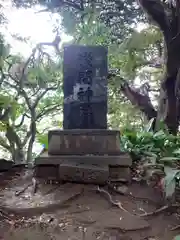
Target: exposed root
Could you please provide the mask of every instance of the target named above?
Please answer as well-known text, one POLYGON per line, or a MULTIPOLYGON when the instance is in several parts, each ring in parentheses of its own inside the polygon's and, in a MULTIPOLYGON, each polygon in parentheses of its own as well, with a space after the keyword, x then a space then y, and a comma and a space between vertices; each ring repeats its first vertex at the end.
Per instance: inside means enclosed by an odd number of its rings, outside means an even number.
POLYGON ((109 192, 103 189, 101 189, 98 185, 97 190, 97 191, 101 193, 105 193, 108 197, 108 199, 112 205, 113 205, 128 213, 132 215, 132 214, 123 207, 121 202, 119 201, 115 201, 113 200, 111 194, 110 196, 109 192))
POLYGON ((121 195, 129 197, 135 200, 141 200, 145 202, 151 202, 152 204, 156 204, 156 202, 155 202, 151 199, 150 199, 143 197, 136 196, 129 193, 126 193, 122 191, 119 189, 117 189, 115 185, 109 182, 108 181, 107 185, 109 188, 109 189, 118 194, 121 195))
POLYGON ((52 188, 43 194, 46 195, 47 195, 53 192, 59 188, 61 186, 58 185, 56 186, 53 188, 52 188))
POLYGON ((0 211, 0 215, 4 218, 9 221, 13 221, 12 220, 5 211, 1 210, 0 211))
POLYGON ((170 229, 172 231, 174 231, 180 229, 180 224, 170 229))
POLYGON ((21 190, 16 192, 15 191, 15 196, 18 196, 25 192, 33 183, 32 182, 28 184, 21 190))
POLYGON ((22 190, 15 192, 15 196, 18 196, 25 192, 32 184, 33 188, 32 193, 35 194, 37 189, 37 181, 33 176, 32 181, 32 182, 27 184, 22 190))
POLYGON ((141 214, 139 215, 140 217, 151 216, 155 215, 159 213, 163 213, 162 212, 171 208, 180 207, 180 204, 173 204, 171 205, 166 205, 154 211, 147 213, 141 214))
POLYGON ((32 194, 35 194, 37 190, 37 182, 36 178, 33 177, 32 179, 32 183, 33 187, 32 190, 32 194))

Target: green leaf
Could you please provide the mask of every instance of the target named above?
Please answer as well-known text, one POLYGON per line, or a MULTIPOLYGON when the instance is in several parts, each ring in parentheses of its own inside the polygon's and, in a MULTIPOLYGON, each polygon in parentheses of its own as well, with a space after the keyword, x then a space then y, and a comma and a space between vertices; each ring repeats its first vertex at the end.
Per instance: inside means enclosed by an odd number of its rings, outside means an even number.
POLYGON ((2 122, 0 122, 0 132, 5 132, 7 128, 7 127, 6 123, 2 122))
POLYGON ((165 137, 165 134, 163 130, 161 130, 159 131, 154 134, 154 138, 159 137, 165 137))
POLYGON ((176 175, 180 173, 180 170, 169 168, 171 167, 165 167, 164 170, 166 175, 164 179, 164 189, 166 198, 168 198, 172 197, 175 191, 176 181, 176 175))
POLYGON ((174 237, 173 240, 180 240, 180 235, 178 235, 174 237))
POLYGON ((173 154, 180 154, 180 149, 176 149, 178 150, 173 151, 173 154))
POLYGON ((44 145, 47 150, 48 148, 48 134, 41 134, 43 135, 39 134, 38 133, 37 138, 38 142, 42 145, 44 145))
POLYGON ((158 157, 157 154, 153 153, 154 152, 149 152, 145 151, 144 154, 148 156, 154 157, 156 159, 158 157))
POLYGON ((152 129, 152 125, 155 119, 156 118, 152 118, 145 127, 145 131, 150 132, 152 129))
POLYGON ((174 157, 162 157, 164 158, 160 158, 159 161, 166 162, 179 161, 180 161, 180 158, 174 157))

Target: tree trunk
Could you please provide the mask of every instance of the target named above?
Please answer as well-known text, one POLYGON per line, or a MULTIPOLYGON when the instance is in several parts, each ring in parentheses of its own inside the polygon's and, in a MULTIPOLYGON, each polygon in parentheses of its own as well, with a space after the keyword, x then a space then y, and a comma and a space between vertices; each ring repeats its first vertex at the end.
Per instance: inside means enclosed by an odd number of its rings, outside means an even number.
POLYGON ((11 125, 7 123, 7 125, 6 136, 9 142, 11 155, 12 155, 12 160, 16 163, 20 163, 25 161, 25 157, 23 149, 24 146, 22 145, 20 137, 17 135, 14 129, 11 125))
POLYGON ((25 163, 25 155, 23 151, 23 149, 12 149, 11 154, 12 156, 12 160, 16 163, 25 163))
POLYGON ((171 14, 171 16, 168 15, 166 10, 164 6, 160 0, 138 0, 142 8, 148 15, 159 27, 163 34, 164 38, 166 54, 165 58, 166 62, 166 73, 164 79, 161 84, 159 104, 157 115, 157 122, 156 127, 159 121, 161 120, 165 122, 168 128, 170 133, 176 135, 178 130, 180 118, 180 57, 179 51, 180 47, 180 8, 177 0, 175 6, 168 4, 169 11, 171 14))
POLYGON ((36 115, 35 108, 33 109, 31 109, 31 123, 30 127, 31 135, 28 146, 27 153, 27 163, 30 163, 32 161, 32 157, 33 145, 35 141, 36 133, 36 115))

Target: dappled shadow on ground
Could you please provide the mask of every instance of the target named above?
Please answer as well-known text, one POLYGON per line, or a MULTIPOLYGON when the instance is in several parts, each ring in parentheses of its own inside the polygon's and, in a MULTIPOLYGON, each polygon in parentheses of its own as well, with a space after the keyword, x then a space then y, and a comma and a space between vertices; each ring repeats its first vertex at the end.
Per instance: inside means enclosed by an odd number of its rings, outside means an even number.
POLYGON ((178 218, 177 213, 172 213, 164 212, 156 216, 144 217, 138 215, 147 212, 154 211, 159 205, 161 201, 160 196, 154 190, 138 184, 134 184, 128 187, 125 196, 110 192, 112 198, 110 199, 107 193, 99 190, 97 186, 76 184, 69 183, 60 185, 39 183, 36 194, 33 193, 31 184, 32 178, 32 171, 22 171, 19 175, 15 173, 2 174, 0 177, 1 184, 0 205, 1 220, 0 229, 0 239, 11 240, 32 240, 36 239, 43 240, 58 239, 65 240, 80 240, 109 239, 114 240, 118 239, 125 240, 141 240, 146 239, 153 240, 171 240, 177 233, 177 231, 171 231, 172 227, 178 224, 178 218), (16 194, 26 187, 28 186, 25 191, 20 194, 16 194))

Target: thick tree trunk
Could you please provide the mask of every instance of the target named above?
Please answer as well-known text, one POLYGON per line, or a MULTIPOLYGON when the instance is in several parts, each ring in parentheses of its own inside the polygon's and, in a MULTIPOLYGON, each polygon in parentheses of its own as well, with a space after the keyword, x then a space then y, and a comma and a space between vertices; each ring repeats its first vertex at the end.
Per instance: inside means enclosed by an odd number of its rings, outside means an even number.
POLYGON ((170 133, 175 134, 177 134, 178 129, 179 125, 179 102, 176 96, 175 91, 176 76, 166 76, 165 80, 162 82, 160 92, 160 96, 158 110, 157 114, 156 129, 158 129, 158 124, 161 120, 162 121, 166 124, 168 129, 170 133))
POLYGON ((167 40, 166 39, 167 54, 166 59, 167 57, 166 66, 166 74, 164 80, 162 81, 161 88, 159 106, 158 115, 157 119, 159 120, 163 120, 166 124, 171 134, 177 134, 180 118, 180 103, 179 99, 180 81, 180 57, 179 53, 180 45, 180 38, 178 37, 178 33, 176 30, 172 35, 172 36, 176 36, 175 38, 171 37, 167 40))
POLYGON ((25 157, 23 149, 24 146, 23 146, 19 137, 16 133, 13 127, 9 124, 7 124, 6 136, 9 142, 10 148, 10 152, 12 156, 12 160, 16 163, 20 163, 25 161, 25 157))
POLYGON ((179 52, 180 46, 180 9, 178 1, 176 1, 176 5, 171 5, 170 3, 165 7, 161 0, 138 0, 142 8, 154 22, 158 25, 164 36, 166 54, 165 59, 166 57, 166 73, 161 85, 160 93, 159 106, 157 116, 157 123, 156 125, 157 127, 158 121, 163 120, 166 124, 168 128, 170 133, 177 134, 180 118, 180 97, 179 93, 180 89, 180 56, 179 52), (166 8, 169 8, 169 13, 167 14, 166 8), (168 15, 170 12, 171 16, 168 15))
POLYGON ((16 163, 25 163, 25 155, 23 151, 23 149, 12 149, 11 154, 12 156, 12 160, 16 163))

